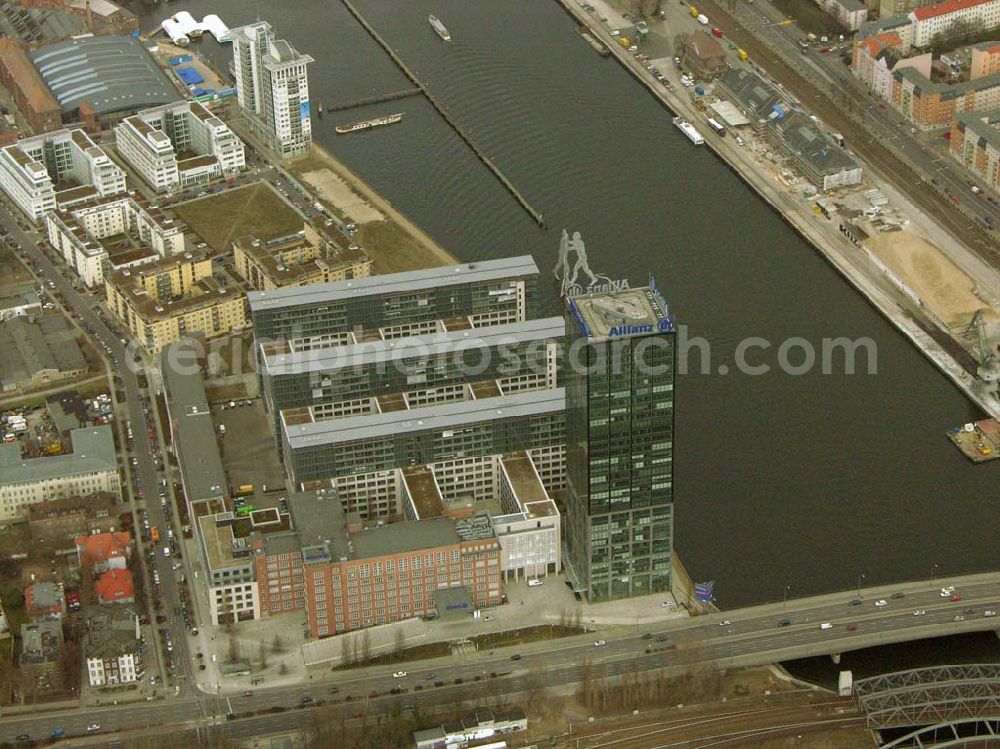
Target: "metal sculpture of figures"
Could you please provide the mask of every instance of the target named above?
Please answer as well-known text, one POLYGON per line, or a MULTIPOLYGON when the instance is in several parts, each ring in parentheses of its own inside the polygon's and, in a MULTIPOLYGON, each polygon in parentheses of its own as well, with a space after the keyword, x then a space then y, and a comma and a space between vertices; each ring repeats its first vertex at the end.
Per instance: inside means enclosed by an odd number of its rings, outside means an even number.
POLYGON ((561 237, 558 261, 554 273, 555 277, 561 282, 561 295, 565 297, 581 293, 584 289, 598 285, 602 280, 609 281, 604 277, 595 275, 590 269, 585 246, 580 233, 575 231, 570 239, 568 232, 564 229, 561 237), (579 275, 581 271, 588 277, 589 283, 585 286, 577 281, 579 275), (571 252, 576 254, 571 268, 570 259, 571 252))

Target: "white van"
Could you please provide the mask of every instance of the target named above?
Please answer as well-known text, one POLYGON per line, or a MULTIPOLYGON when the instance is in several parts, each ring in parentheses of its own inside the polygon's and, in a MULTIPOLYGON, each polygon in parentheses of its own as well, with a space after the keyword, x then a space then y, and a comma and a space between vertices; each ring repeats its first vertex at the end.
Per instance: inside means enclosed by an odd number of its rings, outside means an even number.
POLYGON ((819 626, 821 630, 827 630, 832 629, 833 626, 832 623, 823 623, 819 626))

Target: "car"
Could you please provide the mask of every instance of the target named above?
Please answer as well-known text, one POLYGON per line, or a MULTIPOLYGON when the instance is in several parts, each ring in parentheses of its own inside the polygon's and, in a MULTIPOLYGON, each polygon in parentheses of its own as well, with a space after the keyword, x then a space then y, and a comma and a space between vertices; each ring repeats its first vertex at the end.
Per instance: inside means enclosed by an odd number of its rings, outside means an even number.
POLYGON ((852 632, 857 631, 858 627, 856 624, 849 624, 847 627, 847 631, 852 632))
POLYGON ((651 633, 644 633, 640 639, 647 640, 653 639, 654 635, 651 633))
POLYGON ((896 600, 905 598, 905 596, 904 592, 899 591, 892 593, 891 598, 896 600))
POLYGON ((958 622, 964 621, 966 616, 962 615, 958 615, 954 616, 953 621, 958 622))
POLYGON ((669 638, 666 634, 662 634, 655 637, 656 642, 658 642, 662 643, 669 642, 669 638))
POLYGON ((883 599, 878 599, 874 604, 876 608, 883 608, 887 606, 888 605, 887 601, 883 599))
POLYGON ((719 626, 725 627, 731 625, 731 621, 727 619, 726 619, 719 622, 719 626))
POLYGON ((487 623, 495 621, 495 617, 493 616, 487 616, 483 617, 483 622, 487 623))
POLYGON ((984 617, 995 617, 998 613, 994 610, 985 610, 984 613, 984 617))
POLYGON ((595 647, 599 647, 604 646, 607 644, 606 640, 600 639, 602 640, 598 640, 593 643, 595 647))
POLYGON ((512 656, 511 656, 510 660, 513 661, 518 661, 522 659, 522 657, 520 654, 516 654, 512 656))
POLYGON ((314 698, 308 695, 306 695, 299 699, 299 704, 302 705, 312 704, 315 702, 314 698))
POLYGON ((948 586, 950 587, 945 587, 941 588, 939 593, 940 597, 945 598, 949 597, 955 592, 955 588, 952 586, 948 586))
POLYGON ((407 676, 407 672, 405 671, 398 671, 393 673, 393 678, 403 678, 407 676))
POLYGON ((637 45, 631 45, 627 48, 629 52, 635 54, 638 50, 638 49, 637 45))
POLYGON ((615 29, 610 31, 611 36, 619 36, 621 32, 617 29, 615 29))
POLYGON ((329 692, 331 694, 338 694, 340 690, 339 691, 339 687, 335 686, 331 686, 333 687, 330 687, 329 692))
POLYGON ((543 581, 536 578, 532 578, 527 581, 528 587, 537 587, 543 585, 543 581))
POLYGON ((922 609, 917 609, 913 611, 913 616, 922 616, 926 615, 926 611, 922 609))
POLYGON ((949 598, 949 601, 953 602, 957 602, 962 600, 960 595, 956 594, 952 594, 949 598))
POLYGON ((832 623, 826 622, 820 624, 820 629, 823 630, 829 630, 833 628, 833 627, 832 623))
POLYGON ((785 627, 790 626, 791 622, 790 620, 786 618, 779 621, 777 625, 779 627, 785 627))
POLYGON ((861 606, 864 602, 860 599, 853 599, 849 602, 851 606, 861 606))
POLYGON ((28 734, 21 734, 16 737, 16 740, 21 741, 29 741, 30 739, 30 735, 28 734))
POLYGON ((242 697, 249 697, 253 696, 253 692, 249 690, 242 692, 242 697))
POLYGON ((100 730, 101 726, 100 724, 96 723, 88 726, 86 729, 87 732, 95 732, 100 730))
POLYGON ((661 607, 664 608, 672 608, 676 607, 676 603, 673 601, 671 601, 667 600, 669 601, 664 601, 661 603, 661 607))
POLYGON ((977 195, 982 193, 982 189, 976 185, 975 186, 974 184, 970 186, 971 191, 975 194, 977 194, 977 195))

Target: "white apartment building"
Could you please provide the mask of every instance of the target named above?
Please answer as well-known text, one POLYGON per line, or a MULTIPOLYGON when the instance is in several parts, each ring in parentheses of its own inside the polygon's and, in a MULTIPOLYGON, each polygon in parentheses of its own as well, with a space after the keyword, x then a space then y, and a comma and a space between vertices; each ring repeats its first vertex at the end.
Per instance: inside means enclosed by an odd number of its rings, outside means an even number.
POLYGON ((913 45, 921 48, 930 45, 936 34, 946 34, 957 22, 965 22, 978 29, 985 30, 1000 26, 1000 0, 945 0, 945 1, 913 10, 908 14, 913 30, 913 45))
POLYGON ((200 102, 182 101, 168 105, 142 110, 135 115, 124 119, 115 129, 116 145, 120 154, 156 192, 170 192, 238 173, 245 167, 244 144, 223 121, 211 113, 200 102))
POLYGON ((46 500, 88 495, 97 492, 110 492, 120 499, 121 489, 117 461, 111 425, 75 429, 69 433, 73 452, 60 455, 23 459, 20 455, 20 444, 0 444, 0 522, 25 518, 26 506, 46 500))
POLYGON ((259 22, 231 30, 238 101, 251 128, 281 157, 289 157, 303 153, 311 143, 311 127, 307 67, 314 60, 310 56, 299 53, 287 41, 275 39, 272 27, 267 22, 259 22))
POLYGON ((111 611, 99 610, 89 622, 85 648, 86 666, 89 686, 97 688, 113 687, 135 683, 144 676, 144 668, 139 651, 141 631, 138 618, 132 611, 111 611))
POLYGON ((125 194, 96 200, 71 209, 52 211, 46 217, 46 229, 49 242, 89 287, 102 286, 107 275, 119 265, 108 253, 100 240, 129 233, 140 244, 153 250, 143 260, 149 260, 171 256, 185 251, 185 223, 166 216, 158 207, 148 203, 139 195, 125 194))
POLYGON ((67 129, 27 138, 0 150, 0 187, 33 222, 39 220, 49 211, 68 208, 96 197, 103 197, 125 192, 125 172, 81 129, 67 129))

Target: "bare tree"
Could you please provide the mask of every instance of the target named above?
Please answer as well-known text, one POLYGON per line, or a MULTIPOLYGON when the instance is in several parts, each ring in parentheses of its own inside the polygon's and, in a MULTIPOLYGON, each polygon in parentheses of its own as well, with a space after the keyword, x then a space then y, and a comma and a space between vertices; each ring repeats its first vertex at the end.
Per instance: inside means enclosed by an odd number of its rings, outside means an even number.
POLYGON ((406 642, 405 634, 401 626, 396 628, 394 635, 394 653, 398 656, 405 650, 406 642))
POLYGON ((280 635, 276 633, 273 639, 272 644, 272 652, 276 654, 282 653, 284 649, 284 644, 282 639, 280 635))
POLYGON ((260 668, 263 669, 267 667, 267 659, 268 651, 266 643, 263 640, 259 642, 258 653, 259 660, 260 664, 260 668))
POLYGON ((240 647, 238 639, 234 631, 230 631, 228 641, 228 659, 230 662, 234 662, 238 660, 240 656, 240 647))
POLYGON ((367 663, 371 658, 372 653, 371 649, 370 632, 366 629, 363 634, 361 649, 361 657, 363 662, 367 663))

